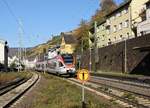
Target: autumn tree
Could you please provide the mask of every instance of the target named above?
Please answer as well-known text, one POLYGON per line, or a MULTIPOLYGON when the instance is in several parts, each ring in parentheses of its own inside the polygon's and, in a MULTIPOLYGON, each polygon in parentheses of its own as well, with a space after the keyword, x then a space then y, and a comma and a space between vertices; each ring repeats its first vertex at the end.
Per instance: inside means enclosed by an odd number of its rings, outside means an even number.
POLYGON ((88 22, 82 19, 80 23, 79 27, 76 31, 75 34, 78 39, 78 42, 77 51, 80 51, 85 50, 89 48, 89 43, 88 38, 89 40, 89 34, 88 29, 89 31, 89 25, 86 23, 88 22))
POLYGON ((114 10, 117 6, 113 0, 101 0, 100 4, 101 10, 105 12, 107 14, 114 10))
MULTIPOLYGON (((76 51, 82 51, 82 47, 84 51, 85 50, 89 48, 89 32, 88 32, 90 27, 88 26, 91 25, 86 22, 88 21, 82 20, 81 20, 79 28, 78 27, 75 31, 75 35, 78 39, 78 43, 79 41, 76 51)), ((100 5, 100 9, 97 10, 94 16, 92 16, 92 18, 90 22, 92 24, 93 24, 95 20, 96 21, 98 22, 105 19, 106 14, 107 14, 116 8, 117 6, 113 0, 101 0, 100 5)))
POLYGON ((99 0, 101 1, 100 4, 100 9, 96 10, 95 16, 94 14, 92 17, 91 22, 93 23, 95 21, 99 21, 105 19, 105 15, 109 13, 114 10, 117 6, 113 0, 99 0))

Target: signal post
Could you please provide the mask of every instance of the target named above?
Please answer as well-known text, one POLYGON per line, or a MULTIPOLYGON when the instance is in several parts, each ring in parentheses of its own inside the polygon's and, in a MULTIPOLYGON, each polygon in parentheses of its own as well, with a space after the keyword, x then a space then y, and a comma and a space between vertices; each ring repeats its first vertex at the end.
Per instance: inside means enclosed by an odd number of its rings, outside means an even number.
POLYGON ((85 97, 85 93, 84 86, 85 82, 89 80, 89 74, 88 70, 84 69, 82 69, 78 71, 77 75, 78 81, 79 79, 82 83, 82 108, 86 108, 85 97))

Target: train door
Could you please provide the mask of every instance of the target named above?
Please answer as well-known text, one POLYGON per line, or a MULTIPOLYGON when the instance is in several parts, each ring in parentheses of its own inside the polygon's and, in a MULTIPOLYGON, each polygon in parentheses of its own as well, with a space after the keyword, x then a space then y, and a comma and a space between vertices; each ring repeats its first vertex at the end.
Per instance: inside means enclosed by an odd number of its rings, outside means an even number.
POLYGON ((48 72, 52 73, 56 73, 56 69, 57 65, 56 61, 49 61, 47 66, 48 70, 47 68, 48 72))
POLYGON ((60 61, 58 61, 58 70, 59 74, 64 74, 65 71, 66 73, 65 68, 64 64, 60 61))
POLYGON ((54 73, 55 73, 55 69, 56 65, 55 67, 55 62, 52 61, 51 72, 54 73))

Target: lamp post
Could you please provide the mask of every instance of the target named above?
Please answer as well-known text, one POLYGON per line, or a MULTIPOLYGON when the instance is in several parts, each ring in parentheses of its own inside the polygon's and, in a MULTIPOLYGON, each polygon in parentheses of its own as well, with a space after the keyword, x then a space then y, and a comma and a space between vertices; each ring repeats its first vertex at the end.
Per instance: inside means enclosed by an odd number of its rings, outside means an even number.
POLYGON ((90 50, 90 56, 89 69, 90 74, 92 69, 91 70, 92 66, 92 62, 91 57, 91 46, 89 50, 90 50))
POLYGON ((122 39, 124 42, 124 46, 123 48, 124 52, 123 50, 124 54, 124 73, 127 73, 127 38, 123 37, 122 39))
POLYGON ((96 55, 97 56, 96 52, 97 46, 97 22, 95 20, 94 25, 94 71, 95 73, 97 69, 96 68, 96 57, 97 59, 96 55))
POLYGON ((126 74, 127 72, 127 48, 126 37, 124 41, 125 41, 124 44, 125 42, 124 46, 125 50, 124 48, 125 54, 124 59, 125 63, 124 61, 125 66, 124 64, 125 70, 124 68, 126 74))

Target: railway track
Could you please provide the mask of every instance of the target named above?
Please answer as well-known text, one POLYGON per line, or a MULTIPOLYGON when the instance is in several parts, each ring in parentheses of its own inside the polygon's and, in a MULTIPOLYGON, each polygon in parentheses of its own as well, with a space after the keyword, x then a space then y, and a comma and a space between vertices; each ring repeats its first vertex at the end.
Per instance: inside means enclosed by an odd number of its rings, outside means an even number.
POLYGON ((0 96, 1 96, 6 93, 20 85, 24 83, 29 79, 31 78, 25 78, 27 79, 23 78, 17 78, 11 82, 8 83, 1 86, 0 87, 0 96))
POLYGON ((0 91, 1 95, 0 96, 0 108, 7 108, 9 107, 15 102, 23 96, 25 92, 26 92, 38 81, 39 77, 39 75, 35 73, 33 73, 32 77, 31 77, 28 79, 18 79, 9 84, 2 87, 0 87, 1 88, 0 91))
POLYGON ((139 84, 143 84, 141 85, 146 84, 150 85, 150 77, 146 76, 121 76, 109 75, 103 74, 91 73, 91 76, 105 78, 117 80, 124 81, 125 81, 129 82, 127 81, 139 84))
MULTIPOLYGON (((89 81, 85 83, 85 86, 91 89, 90 91, 103 93, 104 95, 108 95, 103 97, 106 97, 111 100, 113 100, 118 103, 124 105, 126 106, 124 107, 141 108, 150 108, 150 101, 149 90, 150 90, 148 85, 143 85, 143 87, 140 83, 140 85, 131 83, 123 82, 119 81, 118 83, 115 79, 114 83, 110 78, 109 80, 101 79, 101 80, 97 78, 91 77, 89 81), (135 92, 137 88, 144 89, 145 89, 144 94, 143 93, 141 90, 142 93, 139 93, 135 92), (128 84, 128 88, 127 86, 128 84), (123 85, 120 85, 121 84, 123 85)), ((78 79, 70 78, 69 80, 78 84, 80 84, 80 81, 76 80, 78 79)))
POLYGON ((100 77, 96 76, 91 76, 91 78, 98 79, 107 80, 105 81, 110 81, 117 82, 125 84, 132 85, 136 86, 150 89, 150 83, 147 83, 136 80, 136 81, 131 80, 127 79, 129 80, 119 79, 110 78, 104 77, 102 77, 98 76, 100 77))
POLYGON ((90 77, 92 78, 88 81, 99 84, 113 88, 122 90, 136 94, 144 97, 150 98, 150 85, 147 85, 143 84, 143 86, 140 82, 140 84, 127 81, 129 82, 127 82, 119 80, 114 80, 106 78, 96 77, 90 77))

